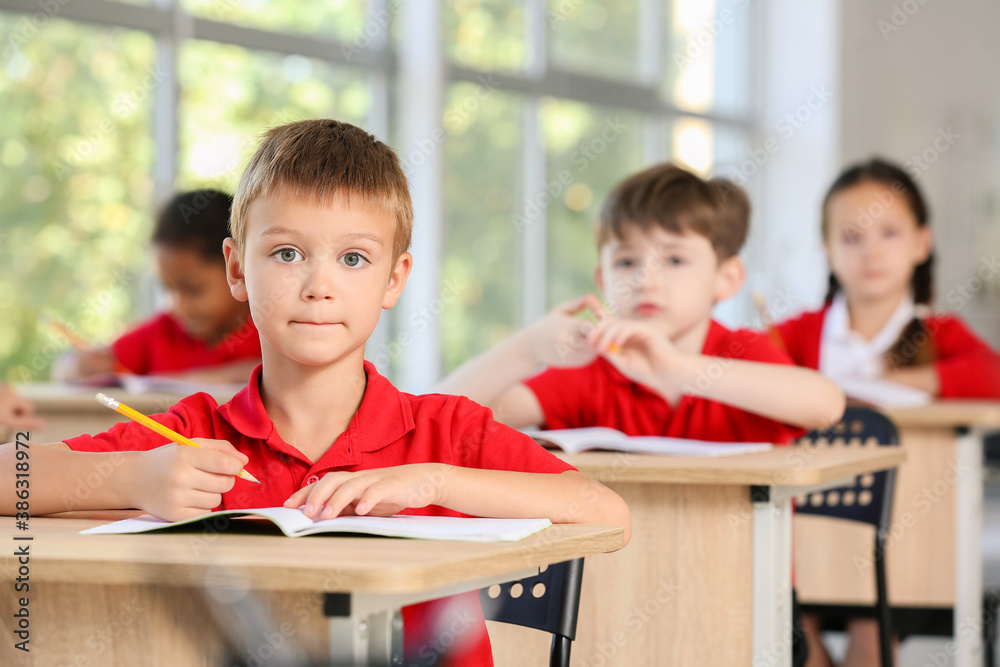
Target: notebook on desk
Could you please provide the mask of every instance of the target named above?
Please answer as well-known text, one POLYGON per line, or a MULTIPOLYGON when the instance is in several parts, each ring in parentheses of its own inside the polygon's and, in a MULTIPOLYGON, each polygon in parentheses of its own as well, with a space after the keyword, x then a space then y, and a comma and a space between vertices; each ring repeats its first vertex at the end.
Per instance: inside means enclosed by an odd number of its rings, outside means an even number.
MULTIPOLYGON (((81 531, 81 534, 128 534, 148 532, 188 525, 196 531, 202 522, 220 517, 232 517, 238 521, 264 519, 274 523, 288 538, 329 533, 350 533, 418 539, 485 542, 502 541, 517 541, 551 526, 549 519, 510 519, 396 515, 391 517, 343 516, 328 520, 314 521, 297 508, 271 507, 240 510, 223 510, 176 522, 170 522, 147 515, 123 520, 81 531)), ((218 530, 218 521, 212 521, 213 532, 218 530)))
POLYGON ((524 432, 543 445, 554 445, 571 454, 589 450, 606 450, 693 457, 717 457, 767 451, 773 446, 769 443, 745 443, 719 442, 656 436, 628 436, 624 433, 615 429, 604 427, 589 427, 587 428, 552 430, 529 430, 524 432))

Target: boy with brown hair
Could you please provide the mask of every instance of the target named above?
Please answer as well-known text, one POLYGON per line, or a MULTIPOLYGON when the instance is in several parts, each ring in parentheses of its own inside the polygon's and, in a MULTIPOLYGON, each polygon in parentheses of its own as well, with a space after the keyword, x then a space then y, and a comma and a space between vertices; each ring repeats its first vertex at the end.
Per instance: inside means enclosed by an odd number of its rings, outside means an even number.
POLYGON ((738 293, 746 274, 738 254, 748 232, 750 204, 740 187, 719 178, 707 181, 672 164, 661 164, 627 178, 612 191, 600 214, 597 231, 600 260, 594 278, 609 307, 605 308, 593 294, 559 305, 545 317, 460 367, 440 384, 440 390, 464 395, 493 408, 498 419, 514 427, 537 425, 551 429, 602 426, 616 428, 630 435, 659 435, 718 441, 755 441, 787 443, 804 429, 826 425, 841 417, 846 399, 836 385, 817 373, 798 368, 759 331, 728 330, 711 318, 713 305, 738 293), (588 308, 597 318, 597 323, 576 316, 588 308))
MULTIPOLYGON (((76 509, 139 508, 169 521, 196 516, 214 509, 304 505, 308 516, 422 514, 518 518, 546 517, 554 521, 623 526, 628 540, 630 514, 620 497, 543 450, 529 438, 493 421, 489 410, 460 397, 439 395, 415 396, 399 392, 364 359, 364 348, 382 310, 395 306, 413 263, 408 249, 413 216, 407 183, 394 151, 361 129, 332 120, 309 120, 271 129, 249 163, 238 186, 232 216, 232 238, 225 241, 227 273, 233 296, 248 303, 260 335, 263 363, 254 370, 249 385, 223 406, 204 393, 186 398, 155 420, 201 444, 201 449, 171 444, 134 423, 119 424, 106 433, 79 437, 33 450, 32 510, 40 514, 76 509), (63 493, 111 460, 114 472, 84 502, 63 493), (262 482, 258 485, 235 477, 245 467, 262 482)), ((492 656, 476 593, 404 608, 405 651, 409 659, 434 638, 411 629, 435 629, 435 618, 460 608, 473 614, 472 627, 438 664, 491 665, 492 656)), ((14 478, 13 445, 0 446, 0 473, 14 478)), ((13 496, 0 501, 0 513, 13 514, 13 496)))

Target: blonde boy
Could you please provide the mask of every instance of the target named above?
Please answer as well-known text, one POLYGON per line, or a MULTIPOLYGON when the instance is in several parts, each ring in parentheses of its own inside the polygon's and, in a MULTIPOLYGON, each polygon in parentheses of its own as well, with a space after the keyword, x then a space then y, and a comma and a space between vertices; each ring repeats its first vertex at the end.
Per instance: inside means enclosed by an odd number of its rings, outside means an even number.
MULTIPOLYGON (((271 129, 252 158, 237 188, 232 215, 232 236, 224 245, 229 285, 235 298, 248 302, 260 335, 263 360, 245 389, 221 407, 205 393, 186 398, 156 420, 203 445, 201 449, 170 444, 135 424, 119 424, 109 432, 34 449, 32 507, 38 514, 74 509, 138 508, 172 521, 216 509, 305 505, 306 514, 325 518, 345 514, 391 515, 398 512, 499 517, 547 517, 554 521, 617 525, 629 530, 628 508, 617 495, 548 454, 527 437, 494 422, 489 411, 463 398, 439 395, 416 396, 400 393, 362 357, 381 310, 395 306, 413 263, 408 248, 413 217, 407 184, 394 151, 357 127, 331 120, 310 120, 271 129), (107 461, 114 457, 114 473, 83 504, 62 494, 107 461), (235 477, 244 466, 262 481, 257 485, 235 477)), ((464 595, 465 608, 479 615, 440 664, 483 665, 493 664, 476 594, 464 595)), ((404 608, 406 653, 412 656, 433 641, 434 616, 445 608, 440 601, 404 608)), ((13 480, 14 459, 11 445, 0 447, 0 473, 13 480)), ((0 501, 0 511, 11 515, 13 495, 0 501)))

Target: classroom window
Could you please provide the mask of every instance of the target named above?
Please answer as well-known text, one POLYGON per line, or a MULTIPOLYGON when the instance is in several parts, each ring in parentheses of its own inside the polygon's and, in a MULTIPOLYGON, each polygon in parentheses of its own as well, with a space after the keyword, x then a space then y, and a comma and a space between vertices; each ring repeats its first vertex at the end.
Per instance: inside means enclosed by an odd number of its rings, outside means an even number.
POLYGON ((0 311, 0 379, 20 382, 45 380, 53 359, 65 349, 65 342, 40 326, 38 317, 44 309, 92 341, 110 341, 141 307, 139 301, 149 214, 153 196, 152 92, 157 80, 153 40, 146 33, 118 28, 97 28, 56 18, 49 19, 42 30, 32 30, 28 16, 0 11, 0 42, 12 48, 0 67, 0 96, 4 100, 3 121, 0 125, 0 158, 4 175, 0 182, 4 221, 0 238, 0 311))
POLYGON ((369 14, 367 0, 324 0, 320 2, 306 2, 296 0, 181 0, 182 7, 196 17, 270 31, 295 32, 336 38, 351 45, 366 45, 373 36, 382 33, 390 19, 388 10, 375 14, 369 14))
POLYGON ((532 56, 527 39, 526 14, 524 4, 515 0, 458 0, 445 3, 444 14, 447 57, 457 64, 483 70, 523 70, 532 56))
POLYGON ((448 137, 445 151, 445 217, 441 301, 443 363, 446 371, 501 341, 511 334, 519 321, 521 277, 519 233, 514 216, 520 205, 520 179, 523 140, 522 127, 523 102, 519 96, 489 90, 478 84, 460 83, 451 86, 445 108, 444 125, 448 137))
POLYGON ((623 77, 638 80, 640 71, 640 23, 639 0, 620 0, 612 4, 601 0, 547 0, 546 22, 550 37, 552 61, 554 65, 579 72, 609 77, 623 77))
MULTIPOLYGON (((35 321, 42 304, 72 323, 81 305, 127 271, 128 283, 98 317, 79 325, 83 335, 104 343, 155 308, 146 251, 154 206, 179 188, 214 187, 232 191, 259 134, 278 123, 327 115, 365 127, 398 149, 399 132, 391 131, 417 104, 441 108, 444 136, 439 219, 418 219, 415 233, 440 237, 440 267, 422 277, 424 292, 441 295, 440 313, 417 325, 391 313, 370 347, 376 352, 419 325, 430 328, 441 361, 414 390, 428 390, 439 376, 538 317, 555 304, 592 289, 597 254, 591 229, 603 198, 619 179, 651 163, 672 158, 705 175, 737 176, 755 128, 752 110, 754 4, 741 0, 627 0, 611 5, 597 0, 459 0, 420 6, 420 11, 437 11, 444 43, 425 62, 444 79, 443 99, 406 98, 397 62, 415 3, 375 0, 302 1, 132 0, 119 18, 103 3, 73 4, 73 20, 52 16, 25 41, 19 38, 32 16, 0 0, 0 38, 23 46, 0 68, 0 92, 5 93, 5 122, 0 128, 0 159, 9 177, 0 182, 0 203, 16 223, 4 227, 2 258, 19 271, 0 276, 0 302, 15 315, 0 323, 0 380, 34 363, 34 379, 45 379, 49 364, 39 353, 52 338, 35 321), (113 123, 98 147, 62 181, 53 180, 52 165, 106 118, 113 123), (157 88, 119 115, 112 105, 160 71, 177 71, 178 99, 157 88)), ((405 368, 418 369, 428 350, 403 346, 389 366, 392 380, 405 368)))
POLYGON ((548 239, 548 307, 553 306, 587 292, 596 292, 593 271, 597 264, 594 224, 602 202, 614 184, 643 165, 642 140, 643 116, 620 109, 595 107, 572 101, 550 98, 544 100, 541 108, 542 126, 546 143, 547 181, 538 199, 547 203, 548 239))
POLYGON ((181 87, 179 188, 213 187, 232 193, 245 164, 266 128, 305 118, 329 117, 364 126, 370 109, 370 95, 364 75, 358 71, 334 66, 314 58, 253 51, 233 45, 197 40, 184 44, 178 66, 181 87))

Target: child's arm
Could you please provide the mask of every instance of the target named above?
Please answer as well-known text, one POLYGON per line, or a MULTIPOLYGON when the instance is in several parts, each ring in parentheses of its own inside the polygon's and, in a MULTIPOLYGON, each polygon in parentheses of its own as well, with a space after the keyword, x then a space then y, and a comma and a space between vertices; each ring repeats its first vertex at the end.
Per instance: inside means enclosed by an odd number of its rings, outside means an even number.
POLYGON ((438 392, 465 396, 478 403, 493 409, 497 420, 516 428, 540 424, 544 417, 540 405, 532 392, 521 383, 534 375, 544 366, 559 367, 581 366, 591 362, 597 356, 585 342, 586 336, 595 327, 595 323, 574 316, 588 308, 597 313, 604 313, 599 302, 593 295, 586 295, 582 298, 556 306, 546 317, 522 329, 498 345, 465 363, 440 382, 437 387, 438 392))
POLYGON ((680 353, 668 339, 643 323, 609 318, 587 340, 625 375, 655 390, 674 403, 682 394, 692 394, 723 403, 784 423, 809 429, 829 426, 842 416, 846 400, 843 393, 834 382, 815 371, 801 367, 702 355, 680 353))
POLYGON ((621 497, 603 485, 575 471, 552 474, 475 469, 435 463, 406 465, 356 472, 328 473, 319 481, 296 492, 285 501, 285 507, 307 506, 303 509, 309 517, 330 518, 343 514, 390 516, 406 508, 418 508, 435 505, 473 516, 505 518, 547 518, 554 523, 583 523, 624 527, 626 544, 630 538, 631 527, 629 509, 621 497))
POLYGON ((883 379, 901 384, 927 392, 933 396, 938 396, 940 392, 940 379, 936 368, 929 364, 924 364, 910 367, 900 368, 884 374, 883 379))
MULTIPOLYGON (((248 458, 226 441, 197 438, 200 448, 171 444, 147 451, 122 451, 95 453, 72 451, 65 443, 33 444, 18 449, 27 452, 30 512, 33 516, 73 510, 138 508, 168 521, 175 521, 210 512, 221 503, 221 494, 231 489, 248 458)), ((15 442, 0 446, 0 478, 14 481, 19 470, 15 442)), ((9 493, 0 498, 0 515, 13 515, 18 511, 15 494, 9 493)))

